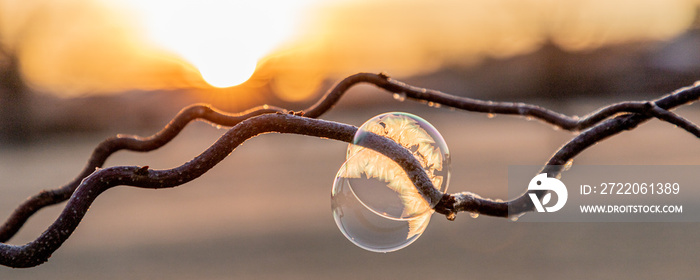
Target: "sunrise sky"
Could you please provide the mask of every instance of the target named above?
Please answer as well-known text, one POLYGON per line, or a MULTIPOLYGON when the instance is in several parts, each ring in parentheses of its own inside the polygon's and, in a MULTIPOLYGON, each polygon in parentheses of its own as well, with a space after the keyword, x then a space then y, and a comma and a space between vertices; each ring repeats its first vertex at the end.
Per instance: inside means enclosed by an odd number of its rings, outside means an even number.
POLYGON ((387 71, 396 77, 429 72, 447 63, 470 65, 485 57, 505 57, 534 51, 547 37, 572 52, 628 41, 668 39, 684 31, 695 16, 698 0, 543 1, 537 0, 444 0, 440 1, 406 0, 371 1, 367 0, 239 1, 92 0, 36 1, 0 0, 0 43, 20 57, 24 74, 33 87, 43 91, 68 96, 139 89, 229 87, 264 80, 284 99, 295 101, 309 96, 325 78, 337 78, 361 71, 387 71))

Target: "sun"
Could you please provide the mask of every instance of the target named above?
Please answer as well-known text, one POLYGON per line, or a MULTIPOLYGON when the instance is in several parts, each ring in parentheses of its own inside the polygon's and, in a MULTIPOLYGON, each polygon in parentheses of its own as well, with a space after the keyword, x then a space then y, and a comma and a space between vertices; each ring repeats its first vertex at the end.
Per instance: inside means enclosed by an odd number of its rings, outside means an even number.
POLYGON ((182 55, 191 63, 196 66, 204 80, 212 86, 222 88, 235 86, 243 83, 251 77, 256 69, 257 61, 265 54, 248 51, 241 50, 233 52, 224 41, 218 45, 210 46, 199 46, 203 51, 192 50, 190 55, 182 55), (216 49, 219 45, 222 49, 216 49))
POLYGON ((238 85, 249 79, 255 71, 258 61, 273 51, 283 43, 293 37, 305 10, 311 0, 300 1, 268 0, 244 1, 212 0, 189 1, 147 0, 129 0, 128 5, 135 10, 150 40, 163 47, 177 54, 197 68, 205 81, 214 87, 229 87, 238 85))

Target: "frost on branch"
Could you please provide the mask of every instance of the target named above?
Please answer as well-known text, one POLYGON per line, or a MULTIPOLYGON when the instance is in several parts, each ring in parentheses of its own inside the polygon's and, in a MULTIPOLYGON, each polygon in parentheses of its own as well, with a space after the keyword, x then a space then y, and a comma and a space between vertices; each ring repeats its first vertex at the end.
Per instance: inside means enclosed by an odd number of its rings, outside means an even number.
MULTIPOLYGON (((581 132, 553 154, 540 172, 556 177, 564 164, 592 145, 624 131, 634 129, 640 124, 654 118, 673 124, 700 138, 699 126, 670 111, 679 106, 688 104, 700 99, 700 84, 678 90, 654 100, 622 102, 604 107, 581 118, 568 116, 532 104, 486 101, 454 96, 434 90, 415 87, 394 80, 383 74, 360 73, 348 77, 337 84, 312 107, 291 115, 287 110, 270 106, 258 107, 239 114, 226 114, 204 105, 193 105, 182 110, 164 129, 152 136, 144 138, 135 136, 120 135, 106 140, 97 146, 83 171, 71 182, 57 189, 43 191, 22 203, 0 228, 0 241, 4 242, 10 239, 32 215, 44 207, 69 200, 59 218, 34 241, 18 246, 0 243, 0 264, 13 267, 32 267, 44 263, 71 235, 96 197, 106 190, 116 186, 130 186, 142 188, 166 188, 175 187, 196 179, 230 154, 235 148, 246 140, 263 133, 276 132, 326 138, 352 144, 358 128, 351 125, 316 119, 332 108, 348 89, 359 83, 368 83, 405 98, 477 113, 515 115, 534 118, 562 129, 581 132), (190 122, 197 119, 232 128, 216 142, 192 160, 172 169, 154 170, 140 166, 123 166, 100 169, 108 157, 119 150, 152 151, 168 143, 190 122)), ((416 188, 416 192, 432 206, 433 210, 452 220, 459 211, 499 217, 507 217, 533 210, 533 206, 526 194, 506 202, 482 198, 470 192, 450 194, 434 187, 439 179, 425 171, 424 159, 431 157, 427 151, 420 152, 422 156, 416 157, 414 153, 420 149, 411 150, 389 139, 372 133, 368 135, 369 141, 360 145, 380 153, 399 165, 416 188)), ((404 237, 416 238, 418 234, 412 234, 424 225, 416 222, 411 233, 406 233, 404 237)))

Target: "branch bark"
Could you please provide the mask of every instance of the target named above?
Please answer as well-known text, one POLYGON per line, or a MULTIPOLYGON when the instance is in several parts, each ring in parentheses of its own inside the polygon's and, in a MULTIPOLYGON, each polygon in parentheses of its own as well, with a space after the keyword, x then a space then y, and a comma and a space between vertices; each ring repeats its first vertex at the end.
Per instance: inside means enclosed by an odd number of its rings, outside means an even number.
MULTIPOLYGON (((77 227, 96 197, 108 189, 120 185, 152 189, 169 188, 178 186, 198 178, 225 158, 237 147, 245 141, 260 134, 274 132, 320 137, 351 143, 358 127, 340 123, 303 117, 290 114, 278 113, 280 114, 267 114, 250 118, 240 123, 227 132, 210 147, 192 160, 176 168, 163 170, 153 170, 145 166, 124 166, 99 169, 84 179, 72 195, 63 211, 54 223, 34 241, 21 246, 0 244, 0 264, 15 267, 32 267, 45 262, 69 237, 77 227)), ((390 139, 373 134, 368 136, 363 146, 378 151, 401 165, 416 186, 428 201, 438 201, 443 194, 434 188, 427 174, 423 171, 420 163, 409 151, 390 139)))
MULTIPOLYGON (((579 134, 555 152, 539 173, 547 173, 549 177, 557 177, 561 174, 563 166, 570 160, 589 147, 607 138, 627 130, 632 130, 642 123, 656 117, 673 124, 677 124, 699 139, 698 126, 667 110, 690 103, 700 98, 700 85, 696 84, 695 86, 683 88, 653 101, 644 103, 646 109, 637 113, 623 114, 604 121, 579 134)), ((436 208, 449 218, 454 218, 454 213, 462 211, 468 211, 492 216, 505 217, 517 216, 523 213, 534 210, 532 203, 526 192, 517 198, 507 202, 485 201, 476 198, 470 193, 459 193, 444 198, 436 208)), ((598 112, 605 111, 613 106, 624 109, 624 102, 604 108, 598 112)))
MULTIPOLYGON (((542 170, 552 177, 558 176, 566 162, 594 144, 623 131, 632 129, 654 117, 678 126, 699 138, 700 133, 697 125, 669 111, 676 107, 700 99, 700 85, 685 88, 652 101, 623 102, 604 107, 582 118, 564 115, 532 104, 485 101, 449 95, 438 91, 410 86, 381 74, 360 73, 348 77, 337 84, 318 102, 306 110, 295 112, 265 105, 239 114, 224 114, 204 105, 194 105, 184 109, 161 131, 147 138, 121 135, 105 140, 94 151, 87 165, 74 181, 58 189, 43 191, 21 204, 0 229, 0 238, 3 243, 14 235, 29 217, 44 207, 69 200, 59 218, 36 240, 21 246, 0 244, 0 264, 15 267, 29 267, 41 264, 70 236, 97 195, 114 186, 123 185, 145 188, 165 188, 178 186, 199 177, 227 156, 244 141, 259 134, 271 132, 288 133, 333 139, 350 143, 358 128, 350 125, 315 119, 332 108, 348 89, 359 83, 370 83, 391 93, 404 95, 410 99, 438 104, 468 111, 495 114, 516 115, 535 118, 566 130, 575 131, 585 130, 562 147, 551 157, 542 170), (190 122, 196 119, 202 119, 218 125, 234 127, 208 149, 191 161, 173 169, 163 170, 151 170, 147 166, 115 167, 100 169, 111 154, 123 149, 144 152, 154 150, 168 143, 190 122)), ((458 212, 465 211, 500 217, 507 217, 534 210, 526 194, 507 202, 485 199, 471 193, 443 194, 433 188, 432 184, 418 162, 408 151, 392 141, 375 135, 372 141, 368 141, 367 147, 381 152, 402 166, 425 199, 439 202, 434 209, 452 221, 458 212)))

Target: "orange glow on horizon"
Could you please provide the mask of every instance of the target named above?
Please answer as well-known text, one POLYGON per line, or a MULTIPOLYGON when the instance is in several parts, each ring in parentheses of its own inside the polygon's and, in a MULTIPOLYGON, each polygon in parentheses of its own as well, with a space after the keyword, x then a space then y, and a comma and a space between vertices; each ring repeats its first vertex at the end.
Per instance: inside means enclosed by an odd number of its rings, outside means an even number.
POLYGON ((584 51, 608 45, 638 41, 667 40, 683 32, 690 25, 700 0, 624 0, 612 2, 603 0, 545 1, 537 0, 446 0, 442 1, 408 0, 369 1, 365 0, 269 0, 247 1, 210 0, 194 1, 136 0, 44 0, 30 1, 0 0, 0 43, 17 50, 25 77, 34 89, 67 97, 141 89, 151 90, 184 88, 210 90, 214 87, 230 87, 243 83, 234 89, 251 95, 265 89, 284 101, 295 102, 307 100, 315 94, 326 79, 338 79, 357 72, 387 72, 397 77, 429 73, 442 67, 476 65, 485 57, 503 58, 536 51, 544 41, 550 40, 568 51, 584 51))
POLYGON ((263 0, 251 1, 238 1, 216 0, 193 1, 143 0, 134 0, 128 2, 138 13, 150 39, 161 46, 180 55, 197 68, 206 82, 215 87, 230 87, 243 83, 253 75, 258 61, 293 36, 308 1, 263 0))

